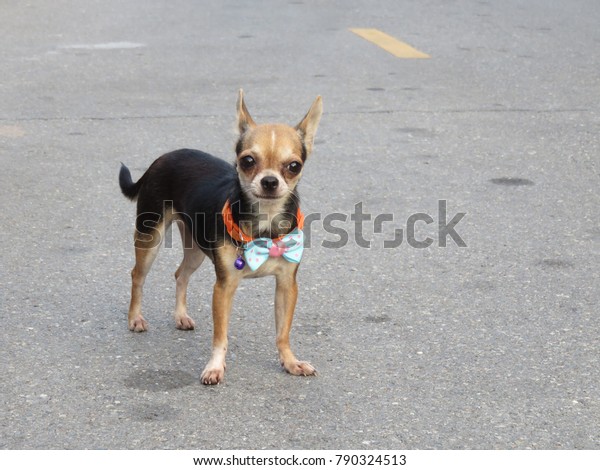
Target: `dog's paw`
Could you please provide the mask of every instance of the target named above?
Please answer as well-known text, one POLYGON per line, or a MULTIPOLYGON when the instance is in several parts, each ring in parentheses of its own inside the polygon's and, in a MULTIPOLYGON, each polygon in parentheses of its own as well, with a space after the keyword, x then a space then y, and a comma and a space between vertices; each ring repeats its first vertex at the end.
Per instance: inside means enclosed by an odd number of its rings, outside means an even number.
POLYGON ((176 318, 176 328, 180 330, 194 330, 195 328, 195 324, 194 320, 190 317, 186 315, 185 316, 179 317, 176 318))
POLYGON ((202 373, 201 378, 201 382, 205 385, 216 385, 222 382, 224 376, 225 370, 225 366, 217 367, 212 366, 208 364, 202 373))
POLYGON ((289 363, 283 363, 282 365, 286 371, 292 375, 301 376, 312 376, 316 375, 316 369, 309 363, 304 361, 300 361, 296 360, 289 363))
POLYGON ((129 328, 131 331, 138 332, 142 332, 147 331, 148 327, 148 323, 147 322, 142 316, 138 316, 129 322, 129 328))

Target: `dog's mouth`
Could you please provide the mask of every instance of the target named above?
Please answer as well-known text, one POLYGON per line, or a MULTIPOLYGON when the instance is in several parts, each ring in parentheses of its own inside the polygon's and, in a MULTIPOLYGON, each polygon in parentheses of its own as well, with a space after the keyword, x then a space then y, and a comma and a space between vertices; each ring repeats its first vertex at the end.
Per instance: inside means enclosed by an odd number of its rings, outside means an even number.
POLYGON ((268 201, 278 201, 276 200, 282 199, 285 194, 275 194, 263 193, 259 193, 255 191, 252 191, 252 197, 253 195, 256 199, 268 201))
POLYGON ((254 192, 251 194, 256 198, 260 200, 277 200, 282 199, 283 195, 263 194, 258 194, 254 192))

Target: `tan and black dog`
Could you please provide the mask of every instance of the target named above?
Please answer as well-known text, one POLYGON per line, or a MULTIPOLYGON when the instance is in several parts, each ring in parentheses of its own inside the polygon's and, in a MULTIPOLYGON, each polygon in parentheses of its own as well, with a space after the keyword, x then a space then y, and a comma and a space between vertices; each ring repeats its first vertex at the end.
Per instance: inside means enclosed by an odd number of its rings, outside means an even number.
POLYGON ((280 361, 285 370, 294 375, 315 375, 315 368, 308 363, 297 359, 290 348, 289 336, 298 292, 296 276, 303 248, 302 217, 296 185, 301 177, 304 164, 312 150, 314 138, 322 113, 322 99, 317 97, 307 114, 296 127, 279 124, 256 124, 247 110, 241 89, 236 107, 239 137, 236 147, 236 159, 233 165, 198 150, 180 149, 157 158, 137 182, 133 182, 129 170, 123 164, 119 177, 120 188, 126 197, 138 200, 135 236, 135 266, 132 271, 132 291, 128 317, 129 329, 138 332, 146 331, 148 327, 141 310, 143 284, 161 245, 165 232, 173 222, 177 222, 183 241, 184 257, 176 273, 176 305, 174 314, 177 328, 185 330, 194 329, 194 322, 187 312, 186 295, 189 278, 207 256, 213 261, 216 274, 212 303, 213 327, 212 355, 200 377, 203 384, 218 384, 224 378, 228 323, 235 291, 242 278, 272 275, 276 277, 275 307, 276 341, 280 361))

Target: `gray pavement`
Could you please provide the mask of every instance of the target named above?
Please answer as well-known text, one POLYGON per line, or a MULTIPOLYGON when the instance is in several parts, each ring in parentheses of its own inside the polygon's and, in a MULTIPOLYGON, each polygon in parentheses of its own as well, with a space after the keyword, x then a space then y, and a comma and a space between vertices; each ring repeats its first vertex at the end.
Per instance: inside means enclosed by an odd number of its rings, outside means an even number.
POLYGON ((342 449, 600 449, 599 279, 600 265, 599 181, 600 173, 600 4, 596 1, 311 1, 59 1, 1 3, 0 98, 0 237, 0 449, 305 448, 342 449), (321 246, 338 238, 314 222, 311 243, 300 271, 300 297, 291 338, 298 355, 318 367, 317 378, 290 377, 279 369, 274 343, 272 278, 245 282, 236 297, 230 328, 230 349, 225 383, 215 387, 202 386, 198 378, 210 352, 212 268, 206 263, 191 280, 189 302, 198 329, 184 333, 173 328, 174 272, 181 257, 178 236, 161 253, 148 280, 144 307, 151 331, 133 335, 126 326, 135 207, 119 193, 117 178, 120 160, 129 165, 135 178, 160 154, 181 147, 199 148, 232 160, 235 99, 238 88, 245 88, 248 107, 257 120, 296 123, 319 93, 326 109, 301 187, 305 212, 351 214, 359 202, 369 214, 393 214, 380 235, 364 224, 364 237, 373 242, 369 250, 354 242, 355 222, 335 222, 349 232, 350 242, 339 250, 321 246), (348 31, 354 27, 377 28, 431 55, 429 60, 398 59, 348 31), (418 222, 416 238, 437 240, 429 248, 382 248, 414 213, 429 213, 435 223, 418 222), (437 246, 439 200, 447 200, 448 220, 459 211, 467 214, 455 227, 468 247, 437 246))

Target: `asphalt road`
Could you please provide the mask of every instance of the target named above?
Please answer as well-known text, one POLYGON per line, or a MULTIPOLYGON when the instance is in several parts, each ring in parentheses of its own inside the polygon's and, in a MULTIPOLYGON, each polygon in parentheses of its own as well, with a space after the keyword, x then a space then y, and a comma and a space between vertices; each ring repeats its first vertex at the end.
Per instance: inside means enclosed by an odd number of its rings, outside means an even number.
POLYGON ((0 95, 0 316, 0 449, 157 449, 312 449, 600 449, 600 324, 598 320, 600 256, 599 188, 600 166, 600 3, 594 0, 550 1, 383 0, 371 1, 75 1, 3 2, 0 6, 0 95), (201 148, 229 160, 233 158, 235 102, 238 88, 244 88, 251 113, 260 121, 298 122, 318 94, 323 96, 325 112, 301 186, 305 213, 340 214, 332 225, 348 234, 348 244, 334 249, 323 245, 340 239, 325 223, 314 222, 300 274, 300 296, 291 339, 298 355, 318 367, 317 378, 291 377, 279 368, 274 344, 273 279, 246 281, 236 296, 231 322, 226 382, 210 388, 200 384, 199 377, 210 352, 210 300, 214 274, 208 262, 191 280, 189 303, 198 329, 186 333, 173 328, 174 272, 181 257, 177 233, 161 253, 147 282, 144 307, 151 331, 137 335, 126 329, 135 207, 120 194, 116 178, 122 160, 137 178, 161 153, 181 147, 201 148), (429 59, 400 59, 350 32, 350 28, 377 28, 430 55, 429 59), (454 227, 466 248, 445 236, 446 248, 438 240, 439 201, 445 201, 447 223, 460 212, 466 214, 454 227), (415 248, 405 239, 397 248, 385 248, 400 229, 407 235, 416 226, 413 241, 433 240, 426 248, 415 248), (350 218, 358 205, 373 218, 360 224, 350 218), (379 214, 387 214, 379 234, 371 222, 379 214))

